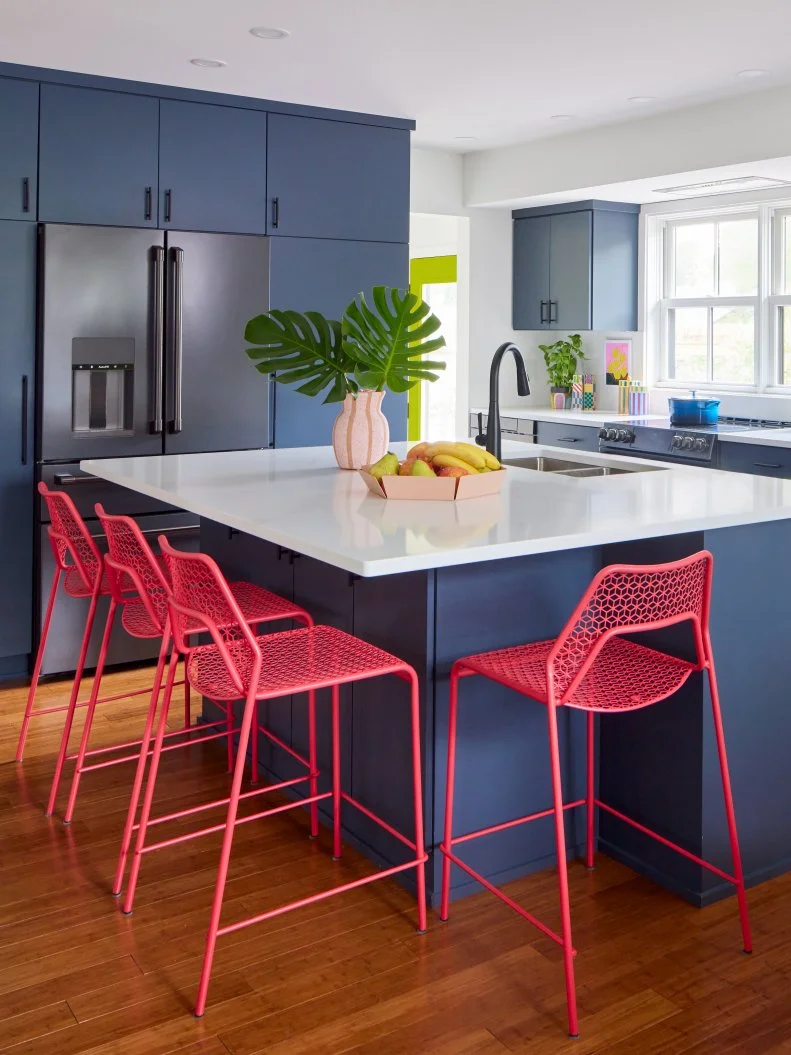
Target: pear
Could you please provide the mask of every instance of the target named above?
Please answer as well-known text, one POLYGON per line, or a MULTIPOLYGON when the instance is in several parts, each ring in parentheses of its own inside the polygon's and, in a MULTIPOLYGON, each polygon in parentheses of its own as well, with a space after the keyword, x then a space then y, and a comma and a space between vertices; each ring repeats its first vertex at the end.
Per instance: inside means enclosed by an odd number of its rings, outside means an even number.
POLYGON ((430 465, 425 461, 417 458, 412 466, 410 476, 435 477, 436 474, 430 465))
POLYGON ((377 479, 381 479, 384 476, 397 475, 399 470, 399 461, 397 455, 391 452, 388 452, 368 468, 368 472, 377 479))

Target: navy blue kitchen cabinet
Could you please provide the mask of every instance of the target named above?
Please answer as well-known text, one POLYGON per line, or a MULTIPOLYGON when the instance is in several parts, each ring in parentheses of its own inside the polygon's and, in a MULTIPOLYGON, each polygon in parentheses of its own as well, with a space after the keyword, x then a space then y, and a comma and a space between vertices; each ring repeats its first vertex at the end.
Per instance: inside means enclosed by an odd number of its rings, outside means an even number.
POLYGON ((2 598, 0 605, 0 673, 18 674, 26 671, 27 655, 31 649, 32 615, 34 510, 33 489, 33 397, 35 338, 35 293, 36 225, 24 222, 1 221, 0 226, 0 362, 2 382, 0 386, 0 519, 4 568, 2 598))
POLYGON ((407 130, 271 113, 268 128, 267 177, 270 206, 269 234, 274 235, 408 243, 410 135, 407 130))
POLYGON ((267 114, 263 111, 162 99, 160 103, 159 164, 159 227, 210 232, 264 234, 266 230, 266 144, 267 114))
POLYGON ((535 428, 535 443, 551 446, 565 447, 571 450, 586 451, 598 451, 599 447, 598 432, 598 426, 587 426, 571 425, 539 421, 535 428))
POLYGON ((628 331, 637 329, 637 282, 639 206, 628 203, 586 201, 576 203, 519 210, 513 212, 513 328, 519 330, 599 330, 628 331))
MULTIPOLYGON (((339 319, 349 302, 359 293, 380 284, 405 288, 408 284, 408 248, 407 244, 297 238, 276 238, 271 242, 270 308, 301 311, 315 310, 331 318, 339 319)), ((293 386, 276 384, 274 388, 274 445, 279 448, 330 444, 333 423, 341 404, 323 404, 320 399, 302 395, 293 386)), ((406 440, 406 395, 387 392, 383 404, 393 441, 406 440)))
POLYGON ((787 448, 755 444, 731 442, 719 442, 718 447, 718 468, 729 471, 781 478, 791 478, 791 449, 787 448))
POLYGON ((38 152, 38 125, 39 87, 37 83, 9 78, 0 78, 0 219, 36 219, 38 152))
POLYGON ((41 84, 39 158, 39 217, 41 221, 123 226, 157 226, 157 196, 159 101, 155 98, 118 92, 60 85, 41 84))

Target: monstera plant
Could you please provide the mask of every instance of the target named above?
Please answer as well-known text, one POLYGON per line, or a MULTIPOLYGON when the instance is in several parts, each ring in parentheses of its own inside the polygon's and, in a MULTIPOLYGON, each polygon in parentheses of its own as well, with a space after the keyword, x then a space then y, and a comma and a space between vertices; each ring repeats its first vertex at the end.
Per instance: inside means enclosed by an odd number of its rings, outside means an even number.
POLYGON ((443 361, 425 358, 446 345, 439 331, 441 323, 428 304, 412 292, 378 285, 371 291, 368 301, 362 292, 348 304, 341 321, 331 320, 314 311, 300 313, 275 309, 251 319, 246 327, 247 353, 257 370, 283 384, 293 384, 300 393, 314 397, 324 394, 323 403, 343 402, 343 407, 333 427, 333 444, 339 465, 345 468, 358 468, 375 461, 386 452, 389 440, 389 426, 380 406, 386 390, 403 393, 421 381, 435 381, 446 365, 443 361))

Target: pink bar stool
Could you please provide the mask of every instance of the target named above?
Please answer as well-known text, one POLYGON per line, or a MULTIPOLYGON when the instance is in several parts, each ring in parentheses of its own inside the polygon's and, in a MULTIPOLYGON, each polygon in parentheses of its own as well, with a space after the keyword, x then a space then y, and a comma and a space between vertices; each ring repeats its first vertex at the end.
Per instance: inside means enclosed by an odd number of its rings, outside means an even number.
POLYGON ((709 630, 709 616, 713 557, 705 550, 677 562, 651 566, 613 565, 602 570, 594 579, 558 638, 461 658, 451 670, 447 789, 440 919, 448 920, 451 866, 453 862, 563 948, 569 1036, 578 1037, 578 1027, 565 841, 564 810, 585 805, 587 813, 587 867, 594 867, 596 807, 606 811, 735 885, 745 953, 753 951, 715 670, 709 630), (594 714, 624 712, 655 704, 672 696, 694 671, 707 670, 733 862, 732 876, 620 813, 595 797, 594 714), (453 806, 459 678, 480 674, 547 705, 552 773, 553 807, 544 811, 459 836, 453 837, 453 806), (562 923, 561 934, 554 932, 459 859, 452 849, 458 844, 546 816, 554 816, 562 923), (563 803, 556 710, 563 705, 587 711, 587 798, 563 803), (688 662, 626 639, 623 635, 653 630, 688 621, 692 623, 698 662, 688 662))
POLYGON ((223 831, 223 842, 195 1011, 197 1018, 204 1014, 217 937, 411 868, 417 868, 418 931, 426 929, 425 868, 422 807, 419 691, 416 671, 405 662, 351 635, 328 626, 317 626, 254 637, 216 563, 207 555, 180 553, 161 536, 159 541, 173 586, 168 608, 177 651, 187 657, 187 677, 195 691, 213 700, 245 699, 230 797, 191 809, 154 818, 150 817, 170 700, 170 684, 166 686, 138 829, 135 851, 123 911, 131 913, 143 854, 213 832, 223 831), (404 844, 410 852, 408 861, 223 927, 219 925, 235 826, 306 805, 316 810, 318 802, 330 798, 333 805, 333 856, 341 858, 341 805, 345 800, 404 844), (339 686, 387 674, 397 675, 410 686, 415 840, 407 838, 341 789, 340 755, 339 686), (309 779, 307 775, 241 794, 245 754, 258 701, 271 699, 331 687, 332 701, 332 791, 318 794, 312 781, 307 797, 239 818, 239 801, 273 791, 294 787, 309 779), (145 841, 150 826, 219 806, 228 807, 224 821, 192 833, 150 844, 145 841), (194 621, 206 626, 214 643, 190 647, 187 636, 194 621))
MULTIPOLYGON (((132 761, 138 763, 119 866, 114 892, 119 893, 123 867, 131 836, 131 827, 137 807, 147 755, 142 746, 149 743, 171 638, 167 625, 167 600, 170 589, 161 558, 155 556, 136 523, 129 517, 108 515, 98 503, 95 509, 107 537, 108 552, 104 560, 111 595, 94 682, 78 752, 73 756, 66 755, 69 729, 64 729, 60 750, 64 759, 74 758, 76 762, 64 822, 72 821, 82 773, 132 761), (107 650, 114 623, 120 608, 123 629, 134 638, 162 639, 143 739, 116 744, 88 751, 107 650), (93 761, 88 760, 132 748, 141 748, 134 753, 93 761), (124 590, 124 583, 130 583, 135 592, 130 597, 124 590)), ((235 582, 231 589, 245 620, 255 625, 275 620, 295 620, 311 626, 313 620, 303 609, 263 588, 247 582, 235 582)), ((167 751, 221 737, 227 737, 229 771, 233 763, 233 715, 230 706, 226 706, 224 718, 203 728, 207 735, 193 736, 191 728, 189 683, 185 681, 185 726, 167 733, 168 738, 191 734, 188 739, 168 745, 167 751), (219 725, 225 726, 221 732, 210 732, 219 725)), ((201 624, 193 623, 188 632, 196 634, 204 630, 201 624)), ((174 648, 171 654, 171 666, 174 673, 178 657, 174 648)))
MULTIPOLYGON (((66 494, 48 489, 44 482, 38 484, 38 491, 47 504, 51 522, 47 532, 55 559, 55 570, 51 584, 41 637, 38 648, 17 748, 16 761, 22 761, 31 720, 44 714, 66 713, 64 732, 71 729, 75 710, 89 706, 88 701, 78 702, 79 692, 83 675, 99 597, 111 595, 111 588, 104 567, 103 557, 71 498, 66 494), (73 598, 90 598, 82 640, 68 704, 36 709, 35 701, 55 603, 61 584, 66 595, 73 598)), ((48 816, 52 813, 65 759, 65 749, 58 756, 47 808, 48 816)), ((145 689, 94 700, 94 705, 145 694, 150 690, 145 689)), ((124 596, 135 591, 130 580, 120 583, 124 596)))

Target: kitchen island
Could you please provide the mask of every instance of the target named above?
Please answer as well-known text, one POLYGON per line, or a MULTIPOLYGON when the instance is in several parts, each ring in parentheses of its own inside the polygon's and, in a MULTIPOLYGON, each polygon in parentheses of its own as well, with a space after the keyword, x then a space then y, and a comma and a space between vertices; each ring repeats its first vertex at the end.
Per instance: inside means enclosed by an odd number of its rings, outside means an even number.
MULTIPOLYGON (((791 747, 788 646, 791 587, 791 481, 587 454, 577 459, 621 474, 573 477, 510 466, 500 495, 455 503, 386 501, 369 494, 359 474, 336 469, 330 447, 84 461, 83 470, 200 516, 202 546, 233 577, 250 579, 292 598, 321 622, 341 627, 411 662, 421 679, 427 845, 436 847, 442 835, 449 670, 457 656, 557 635, 598 568, 617 561, 652 563, 676 559, 706 547, 715 555, 712 631, 747 882, 755 883, 791 868, 791 816, 787 810, 787 760, 791 747)), ((731 867, 705 677, 698 673, 669 702, 634 713, 602 716, 599 723, 600 798, 724 869, 731 867)), ((459 718, 456 829, 459 833, 544 808, 551 802, 545 708, 490 682, 472 678, 463 685, 459 718)), ((396 827, 411 831, 408 718, 403 686, 381 679, 347 688, 344 699, 345 787, 396 827)), ((612 817, 601 816, 599 848, 699 905, 731 892, 724 882, 612 817)), ((553 825, 549 819, 480 839, 463 850, 472 867, 499 882, 553 864, 553 825)), ((566 796, 581 797, 584 784, 584 714, 560 711, 566 796)), ((399 863, 404 848, 363 816, 348 814, 346 836, 378 863, 399 863)), ((298 751, 307 741, 307 713, 301 698, 268 704, 268 723, 298 751)), ((262 742, 260 758, 268 776, 280 780, 294 775, 286 752, 262 742)), ((655 634, 660 646, 691 659, 692 641, 684 627, 655 634)), ((330 752, 328 704, 319 708, 321 781, 328 787, 330 752)), ((504 460, 559 454, 556 450, 505 442, 504 460)), ((567 817, 570 855, 584 844, 584 819, 567 817)), ((440 861, 433 853, 427 876, 429 894, 439 894, 440 861)), ((475 888, 460 872, 453 877, 456 896, 475 888)))

